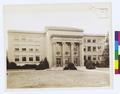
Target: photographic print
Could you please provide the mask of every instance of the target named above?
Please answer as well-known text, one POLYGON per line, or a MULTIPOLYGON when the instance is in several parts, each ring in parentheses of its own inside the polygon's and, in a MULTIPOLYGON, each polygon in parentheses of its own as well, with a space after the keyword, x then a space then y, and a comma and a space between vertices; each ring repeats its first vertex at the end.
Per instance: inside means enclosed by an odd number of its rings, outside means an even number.
POLYGON ((110 58, 109 48, 110 50, 109 41, 109 34, 111 31, 111 3, 75 3, 71 4, 44 4, 38 5, 40 4, 32 5, 27 4, 21 5, 4 5, 4 28, 6 36, 6 75, 7 89, 36 88, 61 88, 68 87, 66 88, 75 87, 111 87, 110 66, 110 58))

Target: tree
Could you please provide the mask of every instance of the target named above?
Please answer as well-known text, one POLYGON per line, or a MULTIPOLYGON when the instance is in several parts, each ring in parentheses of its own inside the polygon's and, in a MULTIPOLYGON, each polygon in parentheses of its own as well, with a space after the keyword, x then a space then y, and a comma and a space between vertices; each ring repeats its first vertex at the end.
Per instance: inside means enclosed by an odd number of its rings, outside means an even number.
POLYGON ((95 63, 94 62, 90 60, 86 60, 86 65, 85 63, 86 69, 95 69, 96 67, 95 68, 95 63))
POLYGON ((11 69, 17 69, 17 66, 15 62, 10 62, 9 64, 8 62, 8 67, 6 68, 11 69))
POLYGON ((7 65, 6 66, 8 70, 9 61, 7 56, 6 55, 6 61, 7 65))
POLYGON ((63 69, 64 70, 77 70, 77 69, 73 63, 67 63, 63 69))
POLYGON ((46 57, 45 58, 44 60, 45 68, 49 68, 49 64, 46 57))
POLYGON ((49 64, 47 60, 47 58, 45 58, 44 61, 40 61, 40 63, 36 68, 36 70, 41 70, 48 69, 49 68, 49 64))
POLYGON ((105 47, 105 48, 102 55, 103 59, 104 67, 109 67, 109 47, 108 43, 105 47))

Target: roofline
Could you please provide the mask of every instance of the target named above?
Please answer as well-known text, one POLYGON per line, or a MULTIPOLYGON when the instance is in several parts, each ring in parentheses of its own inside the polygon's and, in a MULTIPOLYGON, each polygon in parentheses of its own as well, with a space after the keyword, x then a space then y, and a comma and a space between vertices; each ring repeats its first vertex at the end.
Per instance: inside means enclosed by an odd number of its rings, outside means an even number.
POLYGON ((33 34, 31 33, 38 34, 46 34, 46 32, 41 32, 35 31, 31 31, 19 30, 8 30, 8 33, 28 33, 33 34))
MULTIPOLYGON (((30 31, 20 30, 8 30, 8 33, 28 33, 33 34, 31 33, 36 34, 45 34, 47 33, 43 31, 43 32, 34 31, 30 31)), ((88 37, 86 36, 90 37, 94 37, 92 36, 99 37, 106 37, 108 35, 104 34, 83 34, 83 36, 88 37)), ((79 31, 80 33, 80 28, 79 31)), ((71 32, 73 31, 72 29, 71 32)), ((58 30, 60 30, 59 28, 58 30)), ((55 30, 56 30, 56 29, 55 28, 55 30)), ((65 30, 64 29, 64 31, 65 31, 65 30)), ((68 31, 68 30, 67 29, 67 31, 68 31)), ((75 31, 76 31, 76 30, 75 29, 75 31)), ((78 32, 78 31, 77 30, 77 32, 78 32)), ((83 31, 82 30, 82 32, 83 32, 83 31)))
POLYGON ((93 36, 98 37, 106 37, 106 34, 84 34, 83 36, 87 37, 91 36, 89 37, 95 37, 93 36))
POLYGON ((47 31, 51 30, 55 31, 53 30, 58 31, 70 31, 83 32, 83 30, 81 29, 76 28, 72 27, 67 27, 57 26, 59 27, 55 26, 46 26, 45 29, 47 31))

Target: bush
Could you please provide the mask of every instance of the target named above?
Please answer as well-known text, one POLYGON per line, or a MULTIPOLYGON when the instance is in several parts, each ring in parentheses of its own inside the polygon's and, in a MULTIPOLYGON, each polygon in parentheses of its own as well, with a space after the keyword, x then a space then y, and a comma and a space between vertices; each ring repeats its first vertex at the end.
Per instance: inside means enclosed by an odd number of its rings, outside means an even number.
POLYGON ((49 64, 47 60, 47 58, 45 58, 43 62, 42 60, 39 65, 36 67, 36 70, 41 70, 48 69, 49 68, 49 64))
POLYGON ((45 68, 49 68, 49 64, 47 60, 47 58, 44 59, 44 63, 45 65, 44 64, 45 68))
POLYGON ((102 68, 106 68, 110 66, 104 62, 100 62, 102 63, 97 63, 96 66, 102 68))
POLYGON ((43 61, 39 62, 41 63, 36 67, 36 70, 44 70, 45 69, 45 65, 43 61))
POLYGON ((94 64, 91 60, 87 60, 86 63, 86 68, 89 69, 95 69, 95 62, 94 64))
POLYGON ((30 64, 26 64, 22 66, 17 66, 18 69, 32 69, 36 68, 37 65, 33 64, 29 65, 30 64))
POLYGON ((11 62, 7 64, 7 69, 17 69, 17 66, 15 62, 11 62))
POLYGON ((77 69, 73 63, 70 63, 66 64, 66 66, 62 69, 65 70, 77 70, 77 69))

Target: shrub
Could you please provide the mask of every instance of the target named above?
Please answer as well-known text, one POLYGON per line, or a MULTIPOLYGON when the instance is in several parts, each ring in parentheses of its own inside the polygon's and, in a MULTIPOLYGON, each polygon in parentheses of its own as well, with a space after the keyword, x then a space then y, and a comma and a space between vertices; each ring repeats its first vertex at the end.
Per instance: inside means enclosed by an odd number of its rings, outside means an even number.
POLYGON ((70 63, 66 64, 66 66, 62 69, 65 70, 77 70, 77 69, 73 63, 70 63))
POLYGON ((18 69, 32 69, 36 68, 37 65, 33 64, 29 65, 30 64, 26 64, 22 66, 17 66, 18 69))
POLYGON ((104 62, 102 62, 95 65, 98 67, 103 68, 105 68, 110 66, 104 62))
POLYGON ((36 70, 41 70, 48 69, 49 68, 49 64, 47 60, 47 58, 45 58, 43 62, 42 60, 39 65, 36 67, 36 70))
POLYGON ((87 60, 86 63, 86 68, 89 69, 95 69, 95 62, 94 64, 91 60, 87 60))
POLYGON ((9 64, 8 62, 7 68, 10 69, 17 69, 17 66, 15 62, 10 62, 9 64))
POLYGON ((49 64, 47 60, 47 58, 44 59, 45 68, 49 68, 49 64))

